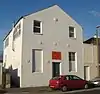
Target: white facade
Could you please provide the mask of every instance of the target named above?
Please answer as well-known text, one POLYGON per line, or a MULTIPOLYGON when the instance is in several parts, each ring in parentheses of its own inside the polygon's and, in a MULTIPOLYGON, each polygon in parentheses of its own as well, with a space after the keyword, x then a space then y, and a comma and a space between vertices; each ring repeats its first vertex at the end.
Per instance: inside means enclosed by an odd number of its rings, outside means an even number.
POLYGON ((83 78, 84 78, 84 64, 82 50, 83 52, 83 36, 82 27, 79 25, 69 16, 60 8, 56 5, 55 5, 51 7, 35 13, 23 17, 16 25, 4 40, 4 45, 6 40, 8 36, 9 38, 9 45, 5 48, 4 49, 4 61, 6 68, 10 68, 8 67, 12 66, 13 70, 18 70, 18 75, 20 78, 20 87, 28 87, 43 86, 47 86, 48 84, 49 79, 52 77, 52 70, 53 72, 52 66, 53 62, 60 62, 59 64, 59 68, 60 74, 75 74, 83 78), (75 54, 75 70, 71 71, 69 71, 69 52, 74 52, 75 54), (17 37, 13 42, 13 36, 14 28, 19 24, 21 24, 21 32, 19 37, 17 37), (34 33, 34 28, 33 30, 34 23, 33 25, 34 20, 42 22, 41 23, 41 33, 34 33), (61 60, 56 60, 52 59, 52 53, 53 51, 60 52, 61 54, 61 60), (74 27, 75 34, 74 38, 70 38, 69 35, 69 26, 74 27), (34 61, 35 63, 35 67, 32 65, 34 65, 32 62, 34 61), (34 52, 34 55, 32 55, 32 52, 34 52), (35 56, 33 59, 32 57, 35 55, 35 56), (37 66, 39 67, 36 68, 36 65, 37 66), (35 57, 35 61, 34 59, 35 57), (32 71, 33 69, 33 73, 32 71))

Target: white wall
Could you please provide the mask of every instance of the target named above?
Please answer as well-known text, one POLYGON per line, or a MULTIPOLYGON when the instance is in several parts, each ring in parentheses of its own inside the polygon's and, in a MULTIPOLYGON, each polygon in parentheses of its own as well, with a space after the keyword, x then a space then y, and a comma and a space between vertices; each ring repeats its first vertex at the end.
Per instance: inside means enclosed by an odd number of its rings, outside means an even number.
POLYGON ((89 44, 85 44, 85 42, 83 48, 84 46, 84 66, 86 66, 90 67, 89 70, 90 68, 89 72, 90 70, 90 78, 89 76, 90 80, 94 78, 98 75, 97 72, 98 74, 97 67, 97 46, 95 45, 89 44))
POLYGON ((83 78, 84 76, 84 67, 82 51, 83 51, 83 46, 82 42, 83 42, 82 28, 70 17, 66 14, 57 6, 53 6, 53 7, 44 10, 30 15, 25 17, 23 21, 23 34, 22 51, 22 63, 21 80, 21 87, 39 86, 44 86, 48 85, 48 81, 52 76, 52 51, 60 51, 62 52, 61 69, 61 74, 70 74, 75 74, 83 78), (32 73, 32 49, 42 49, 43 51, 43 73, 32 73), (77 53, 77 72, 72 72, 70 73, 69 70, 68 53, 70 51, 78 52, 77 53), (43 25, 43 34, 39 35, 34 34, 32 29, 33 27, 33 20, 38 20, 42 21, 43 25), (68 30, 69 26, 72 26, 76 28, 76 39, 72 39, 68 38, 69 34, 68 35, 68 30), (55 23, 54 18, 58 18, 58 22, 56 22, 55 23), (53 44, 57 42, 57 46, 56 46, 53 44), (43 44, 40 43, 42 40, 43 44))
MULTIPOLYGON (((15 39, 15 41, 13 41, 13 37, 14 27, 8 36, 6 37, 9 37, 9 44, 6 48, 2 48, 4 49, 4 53, 3 56, 4 54, 3 59, 3 65, 5 63, 6 64, 5 67, 6 68, 8 69, 11 65, 13 69, 12 74, 13 76, 14 74, 15 78, 17 77, 15 76, 16 74, 16 72, 18 72, 17 76, 19 76, 20 78, 21 74, 21 60, 22 56, 21 58, 22 46, 22 35, 23 31, 22 33, 23 29, 22 31, 23 27, 23 19, 21 19, 17 24, 15 27, 20 23, 21 23, 21 32, 20 36, 15 39), (11 49, 14 48, 14 51, 11 49), (6 55, 6 59, 5 57, 6 55)), ((5 40, 4 41, 5 43, 5 40)))

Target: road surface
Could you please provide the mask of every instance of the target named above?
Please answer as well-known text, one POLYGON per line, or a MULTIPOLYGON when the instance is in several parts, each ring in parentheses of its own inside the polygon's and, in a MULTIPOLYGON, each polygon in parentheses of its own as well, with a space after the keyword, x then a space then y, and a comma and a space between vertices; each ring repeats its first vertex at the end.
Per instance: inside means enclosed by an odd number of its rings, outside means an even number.
POLYGON ((64 92, 60 91, 53 91, 43 90, 35 92, 31 91, 31 92, 24 91, 26 92, 19 92, 5 93, 2 94, 100 94, 100 88, 91 88, 93 89, 89 89, 85 90, 86 89, 82 90, 76 90, 64 92))

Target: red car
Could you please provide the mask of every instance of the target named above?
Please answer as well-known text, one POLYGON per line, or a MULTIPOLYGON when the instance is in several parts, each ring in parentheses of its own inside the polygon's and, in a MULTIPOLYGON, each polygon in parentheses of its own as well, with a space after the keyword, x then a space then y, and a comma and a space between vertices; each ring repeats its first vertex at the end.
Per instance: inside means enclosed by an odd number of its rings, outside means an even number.
POLYGON ((67 91, 68 89, 72 89, 85 88, 85 89, 89 88, 89 85, 93 85, 91 83, 87 81, 82 79, 79 77, 75 75, 60 75, 62 76, 54 77, 51 79, 50 79, 49 83, 49 87, 53 89, 61 89, 63 91, 67 91))

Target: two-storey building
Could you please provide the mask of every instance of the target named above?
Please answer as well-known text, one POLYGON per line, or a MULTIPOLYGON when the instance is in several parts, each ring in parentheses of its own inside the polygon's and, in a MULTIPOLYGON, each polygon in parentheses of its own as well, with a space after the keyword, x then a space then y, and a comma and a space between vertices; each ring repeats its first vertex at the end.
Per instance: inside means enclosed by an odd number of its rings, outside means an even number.
POLYGON ((84 78, 84 70, 83 51, 83 36, 82 27, 66 13, 59 7, 59 6, 55 5, 46 9, 21 17, 16 23, 5 38, 4 39, 4 62, 5 68, 10 69, 11 71, 12 78, 16 83, 20 82, 20 87, 27 87, 44 86, 48 86, 48 80, 54 76, 56 76, 62 74, 74 74, 84 78))

